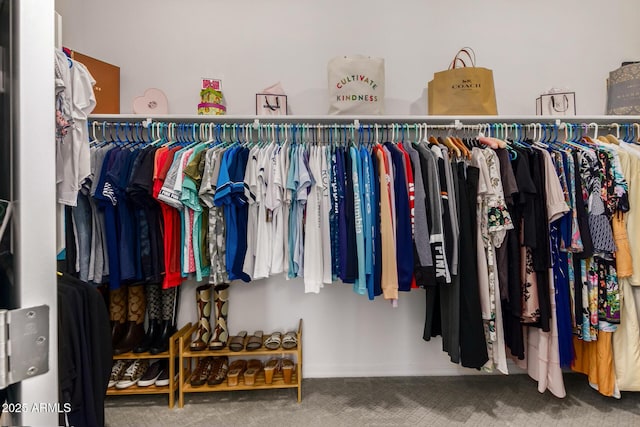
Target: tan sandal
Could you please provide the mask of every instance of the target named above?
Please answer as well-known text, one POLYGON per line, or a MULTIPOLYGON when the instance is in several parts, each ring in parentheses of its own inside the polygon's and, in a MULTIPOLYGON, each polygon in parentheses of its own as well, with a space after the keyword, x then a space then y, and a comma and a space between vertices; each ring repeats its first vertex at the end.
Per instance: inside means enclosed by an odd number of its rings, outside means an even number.
POLYGON ((289 358, 285 358, 281 360, 281 367, 283 375, 283 379, 286 384, 290 384, 292 383, 292 379, 293 371, 295 366, 294 362, 290 359, 289 358))
POLYGON ((248 386, 255 385, 255 381, 257 376, 262 369, 262 361, 255 359, 248 360, 247 369, 244 373, 244 384, 248 386))
POLYGON ((281 360, 278 358, 273 358, 268 361, 264 367, 265 379, 265 384, 272 384, 273 380, 274 374, 280 370, 281 364, 281 360))
POLYGON ((239 382, 239 377, 243 374, 247 367, 247 360, 234 360, 229 367, 229 371, 227 375, 227 383, 229 387, 233 387, 238 386, 239 382))

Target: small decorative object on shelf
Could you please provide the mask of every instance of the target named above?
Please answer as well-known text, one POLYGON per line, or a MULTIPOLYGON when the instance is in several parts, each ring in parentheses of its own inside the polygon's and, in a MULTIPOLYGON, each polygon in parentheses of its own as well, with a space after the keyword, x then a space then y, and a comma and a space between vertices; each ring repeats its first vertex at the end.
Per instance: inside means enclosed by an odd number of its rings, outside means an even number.
POLYGON ((135 114, 168 114, 168 99, 162 90, 154 88, 146 89, 142 97, 141 96, 134 98, 132 109, 135 114))
POLYGON ((198 325, 190 326, 188 330, 180 336, 179 351, 179 408, 184 407, 184 393, 287 388, 297 388, 297 401, 301 402, 302 368, 302 319, 300 319, 297 331, 289 331, 283 334, 279 331, 265 334, 259 329, 249 336, 246 331, 241 331, 230 337, 229 345, 221 350, 192 350, 191 343, 198 338, 198 325))
POLYGON ((279 82, 269 87, 264 89, 263 89, 261 93, 256 94, 256 115, 265 115, 274 116, 287 115, 288 107, 287 102, 287 98, 281 85, 279 82))
POLYGON ((541 95, 536 100, 536 115, 551 116, 576 116, 576 103, 575 92, 571 92, 567 90, 552 88, 546 93, 541 95))
POLYGON ((192 324, 188 323, 170 337, 169 350, 158 354, 153 354, 149 352, 141 353, 130 352, 114 355, 114 363, 106 395, 164 394, 169 394, 169 407, 173 408, 175 400, 175 393, 179 385, 177 379, 178 367, 175 363, 178 359, 179 345, 183 335, 192 329, 192 324), (153 363, 151 359, 157 359, 153 363))
POLYGON ((226 115, 226 107, 224 103, 221 85, 221 80, 204 78, 202 80, 202 87, 200 93, 201 102, 198 105, 198 115, 226 115))

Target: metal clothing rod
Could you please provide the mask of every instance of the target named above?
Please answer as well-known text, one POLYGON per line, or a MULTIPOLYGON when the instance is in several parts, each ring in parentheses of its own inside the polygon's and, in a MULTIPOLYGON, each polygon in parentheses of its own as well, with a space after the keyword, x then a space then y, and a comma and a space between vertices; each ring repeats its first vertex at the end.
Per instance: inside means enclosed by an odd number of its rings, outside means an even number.
POLYGON ((533 123, 552 124, 573 123, 571 124, 593 123, 603 127, 612 123, 624 124, 629 123, 640 123, 640 116, 614 116, 600 115, 578 116, 537 116, 533 115, 493 116, 410 116, 406 115, 390 116, 353 116, 319 115, 260 116, 253 115, 223 116, 193 115, 153 115, 147 116, 131 114, 110 115, 106 114, 90 115, 90 120, 105 121, 145 122, 202 123, 219 123, 252 124, 274 123, 285 124, 289 123, 324 124, 375 124, 389 124, 396 123, 438 125, 447 125, 456 127, 475 124, 498 123, 508 123, 529 124, 533 123))

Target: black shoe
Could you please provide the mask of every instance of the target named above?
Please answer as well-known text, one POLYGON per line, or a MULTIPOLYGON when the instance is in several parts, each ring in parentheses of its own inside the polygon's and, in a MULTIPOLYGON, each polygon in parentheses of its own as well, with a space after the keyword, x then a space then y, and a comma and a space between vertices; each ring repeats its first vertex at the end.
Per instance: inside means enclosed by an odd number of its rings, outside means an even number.
POLYGON ((170 320, 163 320, 162 323, 161 333, 157 336, 156 340, 152 344, 150 350, 150 354, 157 354, 169 351, 169 342, 171 337, 175 332, 175 328, 170 320))
POLYGON ((148 369, 139 381, 137 385, 141 387, 151 386, 157 381, 161 374, 163 370, 165 370, 168 364, 166 359, 162 359, 157 361, 150 365, 148 369))
MULTIPOLYGON (((167 362, 155 383, 156 387, 169 386, 169 366, 167 362)), ((174 368, 174 381, 178 381, 179 370, 179 364, 176 358, 174 368)))
POLYGON ((151 320, 149 323, 149 327, 147 331, 145 336, 139 345, 134 348, 133 353, 144 353, 148 351, 157 338, 161 333, 161 327, 160 320, 151 320))

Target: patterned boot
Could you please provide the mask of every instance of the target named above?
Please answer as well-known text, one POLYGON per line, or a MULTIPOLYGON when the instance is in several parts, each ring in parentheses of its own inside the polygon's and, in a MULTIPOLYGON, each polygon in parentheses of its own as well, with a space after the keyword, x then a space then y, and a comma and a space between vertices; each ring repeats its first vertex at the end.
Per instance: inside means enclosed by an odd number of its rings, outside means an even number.
POLYGON ((124 336, 126 331, 126 326, 127 315, 126 311, 127 307, 127 287, 120 287, 119 289, 111 290, 109 298, 109 305, 110 319, 112 323, 112 329, 111 333, 112 339, 112 345, 115 347, 124 336))
POLYGON ((143 353, 149 351, 150 347, 161 331, 161 313, 162 301, 161 284, 157 283, 146 284, 147 305, 148 327, 146 334, 144 338, 139 345, 134 348, 134 353, 143 353))
POLYGON ((162 309, 161 332, 151 346, 150 351, 151 354, 159 354, 168 351, 169 347, 169 341, 175 330, 173 320, 176 302, 177 288, 172 288, 162 290, 162 309))
POLYGON ((227 323, 229 299, 229 284, 222 284, 214 287, 214 311, 215 325, 209 346, 209 350, 219 350, 226 347, 228 339, 228 327, 227 323))
POLYGON ((196 288, 196 295, 198 318, 199 318, 198 327, 196 333, 196 337, 189 347, 193 351, 200 351, 206 349, 211 335, 211 328, 209 320, 211 313, 211 285, 204 285, 196 288))
POLYGON ((146 301, 144 289, 144 285, 140 284, 128 285, 128 300, 127 331, 124 337, 114 348, 114 354, 117 355, 130 352, 142 341, 145 335, 144 326, 144 322, 146 307, 146 301))

